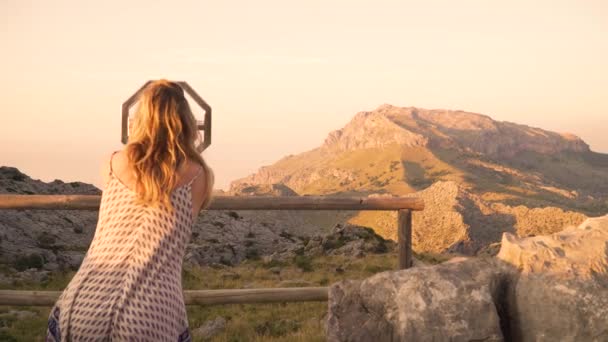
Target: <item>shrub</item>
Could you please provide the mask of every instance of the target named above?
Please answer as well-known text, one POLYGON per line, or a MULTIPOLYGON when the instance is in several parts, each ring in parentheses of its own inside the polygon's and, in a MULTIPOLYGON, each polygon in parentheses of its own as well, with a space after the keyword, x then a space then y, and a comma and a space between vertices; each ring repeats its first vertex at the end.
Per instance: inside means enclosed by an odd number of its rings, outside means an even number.
POLYGON ((20 256, 15 260, 14 267, 19 271, 24 271, 28 269, 33 268, 39 269, 43 267, 45 261, 43 255, 33 253, 28 255, 20 256))
POLYGON ((245 252, 245 257, 248 259, 252 260, 256 260, 260 259, 259 251, 257 249, 253 248, 247 248, 245 252))
POLYGON ((18 342, 17 338, 16 338, 12 335, 6 331, 0 330, 0 341, 13 342, 18 342))
POLYGON ((38 235, 36 239, 38 247, 46 249, 52 249, 55 247, 56 237, 50 233, 45 231, 44 231, 38 235))
POLYGON ((342 237, 338 237, 337 239, 329 239, 322 242, 322 247, 324 251, 334 250, 344 246, 346 244, 346 240, 342 237))
POLYGON ((311 272, 313 271, 312 262, 312 258, 302 255, 298 255, 294 257, 294 262, 296 266, 304 272, 311 272))
POLYGON ((228 210, 227 215, 233 218, 238 220, 239 219, 242 217, 236 212, 234 211, 229 211, 228 210))

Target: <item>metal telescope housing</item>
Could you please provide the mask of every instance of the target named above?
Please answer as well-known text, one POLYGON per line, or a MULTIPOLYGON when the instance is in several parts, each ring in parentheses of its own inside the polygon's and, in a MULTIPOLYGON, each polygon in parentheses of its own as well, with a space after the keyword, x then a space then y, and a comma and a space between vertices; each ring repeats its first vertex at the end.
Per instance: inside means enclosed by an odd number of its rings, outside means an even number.
MULTIPOLYGON (((212 110, 208 103, 204 101, 188 83, 184 81, 173 81, 177 84, 196 102, 196 104, 202 108, 204 112, 204 121, 197 120, 197 126, 199 130, 203 131, 203 140, 199 146, 196 147, 199 153, 205 150, 211 143, 211 118, 212 110)), ((122 104, 122 116, 121 139, 122 144, 126 144, 128 140, 128 129, 129 111, 131 107, 137 103, 144 90, 149 84, 153 82, 152 80, 148 81, 142 86, 130 97, 122 104)))

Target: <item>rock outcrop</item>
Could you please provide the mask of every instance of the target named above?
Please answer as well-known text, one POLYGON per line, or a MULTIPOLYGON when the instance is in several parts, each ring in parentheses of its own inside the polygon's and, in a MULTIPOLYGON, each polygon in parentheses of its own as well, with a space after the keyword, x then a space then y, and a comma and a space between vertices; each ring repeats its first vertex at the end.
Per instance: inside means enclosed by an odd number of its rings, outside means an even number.
POLYGON ((367 148, 381 148, 393 144, 410 147, 425 146, 428 144, 428 139, 421 135, 405 129, 380 112, 376 111, 370 112, 361 112, 356 115, 347 126, 341 129, 331 132, 326 139, 322 147, 334 151, 344 151, 367 148))
POLYGON ((388 105, 382 105, 371 113, 387 118, 403 129, 426 138, 431 146, 447 148, 457 147, 463 150, 468 150, 496 157, 512 157, 521 152, 528 151, 543 154, 552 154, 566 151, 575 152, 589 152, 589 146, 580 138, 571 134, 564 134, 552 132, 541 129, 513 123, 496 121, 485 115, 456 110, 430 110, 412 107, 399 107, 388 105))
POLYGON ((430 110, 412 107, 398 107, 385 104, 372 111, 360 112, 343 128, 330 133, 322 147, 337 150, 349 150, 376 147, 382 147, 393 144, 410 147, 423 146, 463 149, 499 157, 511 157, 523 151, 529 151, 544 154, 558 153, 566 151, 579 152, 589 152, 589 146, 579 138, 571 134, 562 134, 513 123, 496 121, 485 115, 461 111, 445 110, 430 110))
POLYGON ((509 234, 504 235, 501 251, 496 258, 459 259, 435 266, 419 267, 401 271, 380 273, 361 281, 343 281, 330 286, 328 324, 328 341, 433 341, 437 340, 464 341, 480 340, 489 341, 608 341, 608 216, 587 220, 577 228, 572 228, 547 236, 519 238, 509 234))
POLYGON ((392 250, 396 247, 396 243, 390 240, 386 240, 377 234, 371 228, 345 224, 337 224, 328 233, 319 233, 314 235, 309 238, 294 240, 295 243, 264 258, 267 262, 278 261, 284 262, 289 261, 299 255, 310 257, 315 257, 329 255, 341 255, 353 257, 363 257, 369 254, 383 254, 392 250))
POLYGON ((505 234, 502 241, 502 247, 497 257, 511 265, 521 272, 513 283, 508 296, 508 304, 513 320, 513 340, 531 341, 608 341, 608 216, 601 218, 588 219, 577 228, 573 227, 552 235, 521 239, 509 234, 505 234))
MULTIPOLYGON (((523 237, 541 234, 550 234, 561 230, 568 226, 581 224, 586 218, 585 214, 572 211, 566 211, 555 207, 541 208, 528 208, 524 206, 513 207, 505 204, 487 202, 458 183, 450 181, 436 183, 424 190, 407 196, 420 197, 425 201, 425 210, 413 213, 413 243, 414 249, 420 252, 445 253, 459 253, 469 255, 475 255, 481 250, 492 244, 500 241, 503 232, 509 232, 523 237)), ((396 240, 395 217, 394 212, 391 220, 376 223, 381 230, 381 235, 386 238, 396 240)))
POLYGON ((229 195, 236 196, 297 196, 298 194, 293 190, 287 186, 283 184, 252 184, 241 183, 229 190, 229 195))

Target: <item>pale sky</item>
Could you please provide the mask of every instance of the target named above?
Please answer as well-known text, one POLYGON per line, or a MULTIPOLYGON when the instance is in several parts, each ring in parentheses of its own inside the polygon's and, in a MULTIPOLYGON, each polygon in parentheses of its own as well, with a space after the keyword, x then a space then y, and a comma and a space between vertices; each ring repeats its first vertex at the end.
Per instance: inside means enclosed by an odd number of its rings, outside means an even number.
POLYGON ((112 150, 120 148, 120 105, 148 79, 186 80, 213 108, 213 143, 204 155, 216 174, 216 188, 227 188, 230 181, 249 174, 289 154, 296 154, 319 146, 330 131, 343 127, 358 111, 371 110, 384 103, 425 108, 459 109, 486 114, 494 118, 580 135, 595 151, 608 152, 608 2, 601 0, 539 1, 521 0, 319 1, 243 1, 44 1, 0 0, 0 76, 0 165, 15 166, 31 176, 44 180, 84 181, 100 185, 99 164, 112 150))

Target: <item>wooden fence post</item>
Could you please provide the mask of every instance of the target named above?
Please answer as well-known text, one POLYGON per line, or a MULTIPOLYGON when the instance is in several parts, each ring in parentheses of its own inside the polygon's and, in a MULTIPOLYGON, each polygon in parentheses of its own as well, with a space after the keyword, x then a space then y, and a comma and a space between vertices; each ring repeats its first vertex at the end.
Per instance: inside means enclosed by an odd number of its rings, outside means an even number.
POLYGON ((413 265, 412 248, 412 214, 411 210, 403 209, 398 210, 398 237, 399 259, 399 269, 405 269, 409 268, 413 265))

